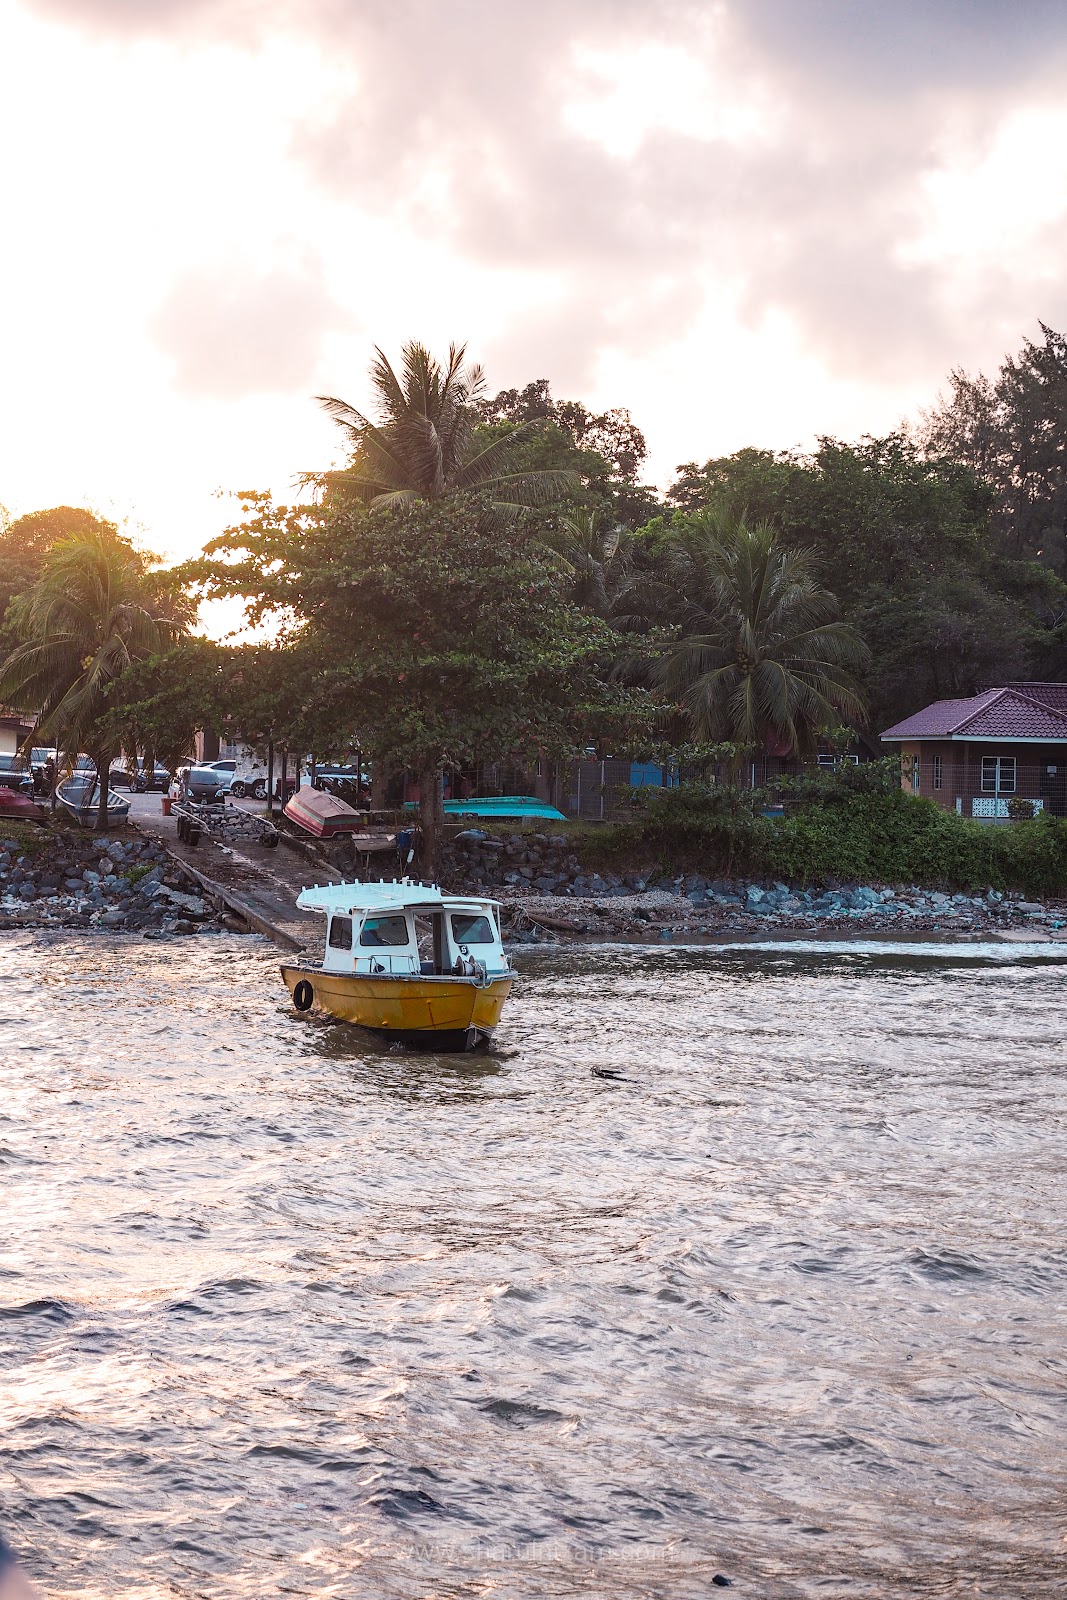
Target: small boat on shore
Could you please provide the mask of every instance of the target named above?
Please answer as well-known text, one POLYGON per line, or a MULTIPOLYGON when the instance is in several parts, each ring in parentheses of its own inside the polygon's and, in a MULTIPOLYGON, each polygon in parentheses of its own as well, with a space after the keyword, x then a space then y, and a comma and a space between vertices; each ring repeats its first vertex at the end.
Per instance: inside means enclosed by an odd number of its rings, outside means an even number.
MULTIPOLYGON (((98 779, 95 772, 82 770, 75 773, 58 784, 56 791, 56 800, 84 828, 94 828, 98 826, 98 810, 99 792, 98 779)), ((123 825, 127 820, 130 808, 130 801, 109 788, 107 794, 107 828, 123 825)))
POLYGON ((34 801, 31 796, 6 785, 0 785, 0 817, 33 822, 48 825, 48 814, 45 808, 34 801))
POLYGON ((314 837, 329 838, 345 833, 357 833, 365 827, 366 818, 346 802, 327 790, 321 790, 305 785, 297 790, 284 807, 284 815, 314 837))
POLYGON ((566 821, 566 815, 549 803, 532 796, 499 796, 446 801, 443 806, 444 815, 448 816, 513 819, 532 818, 545 820, 566 821))
POLYGON ((385 1039, 428 1050, 453 1051, 484 1049, 489 1043, 515 976, 503 951, 497 901, 444 894, 438 886, 405 880, 341 883, 304 889, 296 900, 299 908, 319 912, 327 919, 324 961, 320 967, 284 962, 280 970, 298 1011, 318 1009, 376 1032, 385 1039))

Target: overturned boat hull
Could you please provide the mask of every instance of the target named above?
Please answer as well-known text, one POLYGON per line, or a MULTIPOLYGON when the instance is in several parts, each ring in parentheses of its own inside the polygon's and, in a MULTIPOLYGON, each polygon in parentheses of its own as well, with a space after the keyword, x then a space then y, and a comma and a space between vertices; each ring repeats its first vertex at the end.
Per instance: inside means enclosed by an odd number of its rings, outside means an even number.
POLYGON ((327 838, 346 833, 358 833, 366 824, 365 816, 331 793, 305 786, 298 789, 284 807, 284 815, 314 837, 327 838))
POLYGON ((326 971, 317 967, 282 964, 281 972, 298 1011, 316 1008, 342 1020, 370 1029, 387 1040, 422 1049, 450 1052, 483 1048, 490 1040, 512 985, 511 976, 482 979, 475 977, 416 975, 372 975, 326 971))

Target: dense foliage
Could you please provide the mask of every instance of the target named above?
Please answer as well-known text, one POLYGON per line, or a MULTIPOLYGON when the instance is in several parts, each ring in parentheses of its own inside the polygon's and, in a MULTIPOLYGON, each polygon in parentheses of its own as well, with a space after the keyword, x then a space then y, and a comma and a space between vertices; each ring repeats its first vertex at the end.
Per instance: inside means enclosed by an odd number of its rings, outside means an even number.
MULTIPOLYGON (((323 401, 345 432, 349 460, 343 471, 310 473, 317 503, 287 508, 249 494, 243 521, 182 572, 165 578, 111 528, 114 587, 92 552, 104 526, 89 512, 65 506, 0 525, 0 655, 8 704, 31 706, 60 740, 178 758, 198 725, 327 757, 358 744, 383 767, 415 769, 435 794, 441 767, 489 759, 559 758, 584 748, 642 758, 652 751, 685 767, 684 751, 729 745, 733 755, 718 768, 755 770, 754 756, 868 738, 929 701, 1028 676, 1063 677, 1067 655, 1067 340, 1047 327, 991 380, 953 372, 950 392, 915 431, 848 443, 825 437, 811 454, 750 449, 681 466, 665 500, 640 481, 648 445, 628 412, 554 397, 546 378, 487 397, 481 372, 456 345, 443 363, 409 340, 396 369, 379 350, 371 375, 377 411, 370 417, 338 399, 323 401), (205 594, 243 596, 251 622, 267 621, 272 643, 234 647, 183 638, 191 613, 183 582, 205 594), (82 584, 78 625, 68 602, 82 584)), ((728 829, 728 850, 754 849, 764 822, 754 814, 728 829)), ((801 822, 795 810, 772 837, 782 853, 801 822)), ((855 805, 899 807, 895 794, 866 794, 855 805)), ((802 841, 813 863, 827 858, 813 832, 802 841)), ((724 805, 720 797, 701 813, 705 833, 724 805)), ((812 818, 830 802, 810 791, 804 801, 812 818)), ((675 799, 671 827, 688 827, 675 799)))
MULTIPOLYGON (((98 772, 106 774, 122 736, 110 717, 113 691, 128 669, 157 655, 184 635, 194 610, 186 594, 170 575, 158 571, 111 525, 92 518, 93 527, 50 544, 42 558, 37 579, 11 602, 7 619, 15 641, 0 670, 0 700, 34 718, 36 739, 54 745, 73 759, 83 749, 93 756, 98 772)), ((106 821, 107 785, 101 782, 98 794, 100 824, 106 821)))
POLYGON ((839 598, 843 617, 868 643, 872 657, 863 679, 875 733, 935 699, 972 694, 991 684, 1049 672, 1055 667, 1061 617, 1067 613, 1067 587, 1044 565, 1015 557, 998 541, 992 525, 993 491, 968 465, 941 455, 929 455, 914 441, 897 435, 850 444, 825 438, 813 455, 748 449, 731 456, 683 466, 668 496, 677 510, 650 522, 640 533, 652 563, 706 505, 720 502, 776 525, 787 543, 811 552, 824 585, 839 598))
POLYGON ((867 663, 867 648, 840 619, 837 599, 820 585, 808 553, 788 547, 770 523, 750 523, 744 514, 732 516, 721 506, 692 518, 664 550, 660 583, 648 586, 663 617, 677 625, 654 665, 654 678, 666 692, 678 699, 693 735, 708 742, 728 740, 746 749, 775 748, 802 756, 813 755, 820 735, 847 717, 862 723, 866 711, 853 674, 867 663))
POLYGON ((1037 894, 1067 892, 1067 822, 1045 815, 1004 828, 973 822, 902 791, 895 773, 887 784, 884 768, 866 781, 861 777, 837 787, 828 782, 803 805, 781 817, 761 814, 765 796, 740 789, 693 784, 674 790, 646 791, 644 816, 615 829, 598 843, 601 852, 620 860, 658 860, 665 868, 695 867, 711 876, 781 879, 804 885, 853 882, 967 889, 993 887, 1037 894))
POLYGON ((1041 342, 1026 339, 1019 355, 1006 357, 995 380, 956 369, 950 375, 950 394, 924 415, 924 444, 936 459, 964 464, 990 492, 993 536, 998 548, 1013 558, 1033 558, 1067 579, 1067 338, 1041 323, 1041 342))
POLYGON ((443 768, 483 760, 572 754, 608 732, 621 739, 648 719, 644 696, 608 681, 612 639, 606 625, 568 600, 561 575, 544 544, 532 531, 511 526, 504 537, 486 499, 458 496, 403 505, 278 508, 267 497, 249 497, 247 520, 216 541, 194 572, 208 593, 244 596, 254 620, 271 614, 291 618, 287 646, 298 669, 318 673, 313 699, 320 724, 355 742, 383 767, 417 772, 423 796, 437 795, 443 768))

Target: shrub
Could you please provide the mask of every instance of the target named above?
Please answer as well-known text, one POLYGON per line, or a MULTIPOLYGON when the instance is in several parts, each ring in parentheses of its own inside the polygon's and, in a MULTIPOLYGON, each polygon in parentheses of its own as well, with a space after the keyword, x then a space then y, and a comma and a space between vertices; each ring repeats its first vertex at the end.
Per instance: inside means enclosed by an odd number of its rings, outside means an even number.
POLYGON ((596 853, 602 858, 647 860, 653 853, 670 871, 692 866, 710 874, 781 878, 805 885, 833 880, 902 883, 961 889, 992 887, 1047 894, 1067 890, 1067 823, 1044 814, 1005 829, 965 819, 900 789, 898 780, 893 788, 848 794, 840 788, 780 819, 759 815, 763 797, 753 792, 703 785, 655 791, 642 820, 612 829, 596 853))

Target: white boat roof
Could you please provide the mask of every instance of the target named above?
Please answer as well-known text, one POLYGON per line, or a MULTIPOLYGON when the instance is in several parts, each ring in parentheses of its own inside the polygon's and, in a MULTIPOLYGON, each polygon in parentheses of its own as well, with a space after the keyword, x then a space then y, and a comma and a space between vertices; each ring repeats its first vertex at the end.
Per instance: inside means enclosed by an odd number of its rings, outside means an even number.
POLYGON ((494 900, 478 897, 447 895, 436 885, 429 885, 406 878, 400 880, 363 882, 353 881, 303 888, 296 901, 298 908, 324 913, 357 914, 372 911, 394 911, 414 908, 439 907, 450 909, 483 908, 499 904, 494 900))

